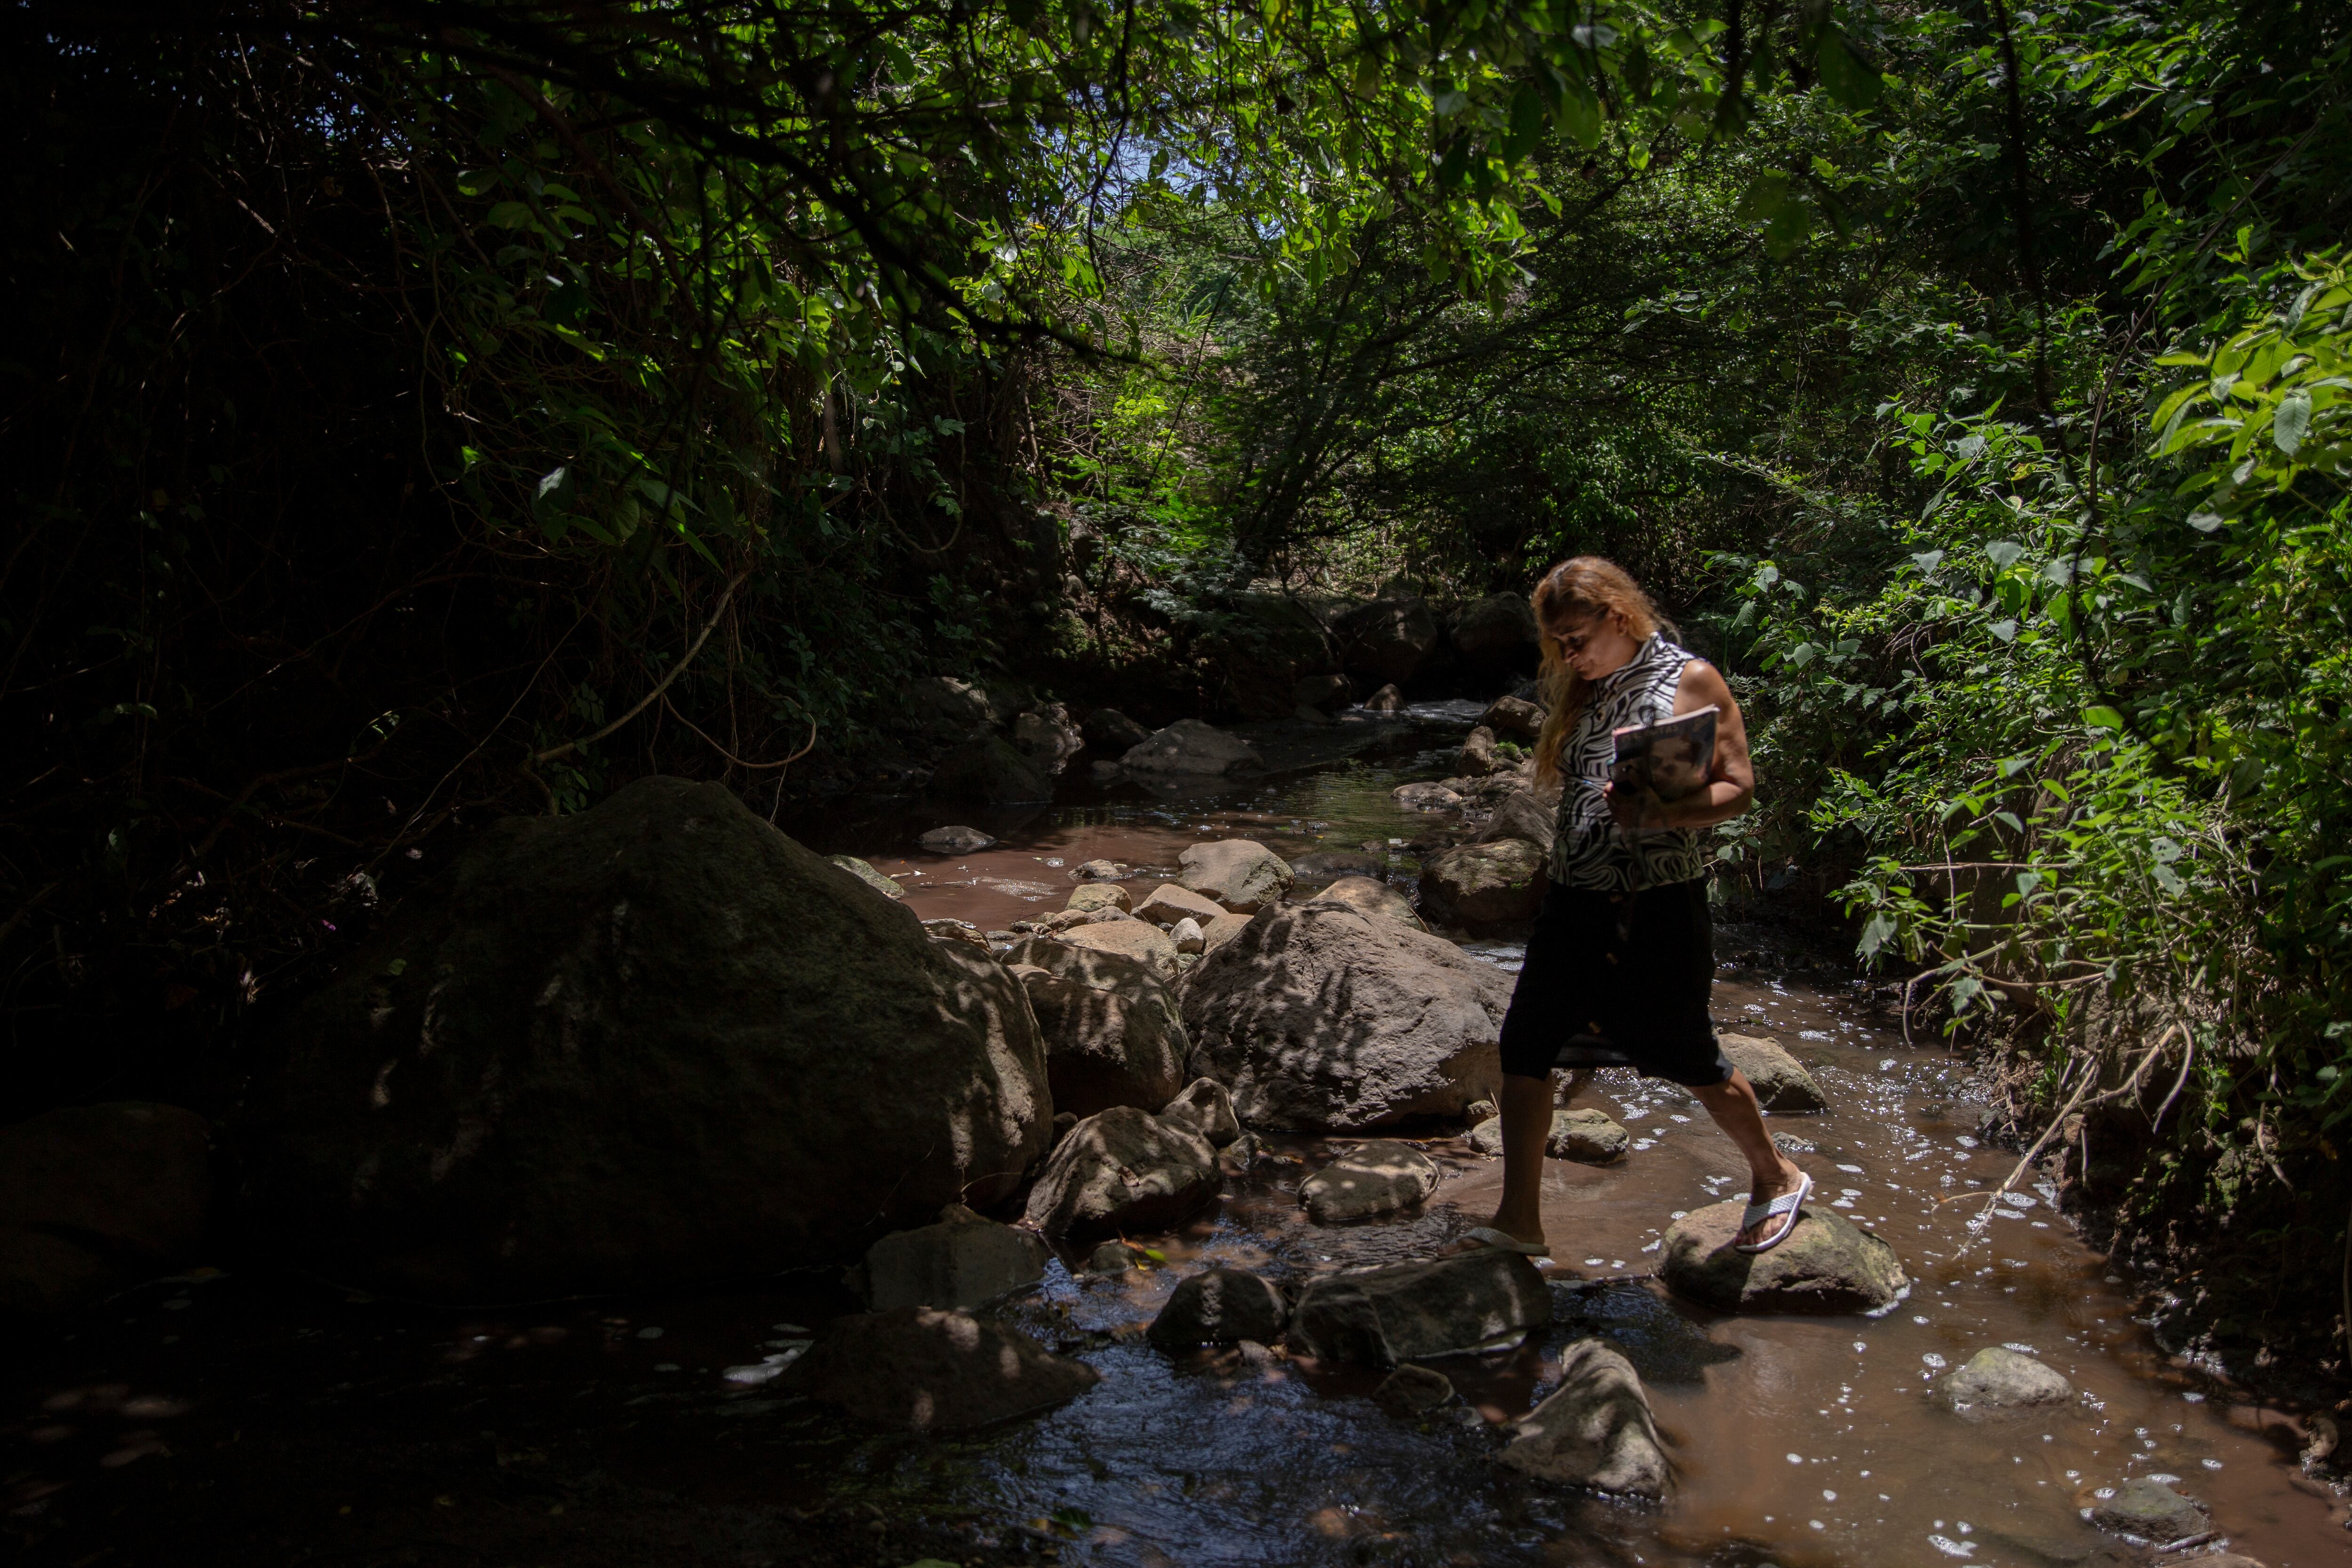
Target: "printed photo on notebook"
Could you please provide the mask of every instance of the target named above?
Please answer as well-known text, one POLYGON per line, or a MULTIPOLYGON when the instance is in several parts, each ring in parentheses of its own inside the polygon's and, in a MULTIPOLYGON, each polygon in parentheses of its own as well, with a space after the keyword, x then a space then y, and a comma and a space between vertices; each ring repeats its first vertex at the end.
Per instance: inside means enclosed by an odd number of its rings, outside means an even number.
POLYGON ((1622 789, 1651 791, 1660 801, 1673 802, 1696 792, 1707 784, 1714 755, 1719 708, 1709 706, 1653 724, 1621 728, 1612 731, 1615 747, 1611 781, 1622 789))

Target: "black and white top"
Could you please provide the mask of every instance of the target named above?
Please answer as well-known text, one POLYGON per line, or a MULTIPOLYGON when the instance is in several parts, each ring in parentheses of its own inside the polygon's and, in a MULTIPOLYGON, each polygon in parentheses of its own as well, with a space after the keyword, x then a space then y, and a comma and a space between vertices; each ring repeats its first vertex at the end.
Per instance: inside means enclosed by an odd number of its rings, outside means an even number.
POLYGON ((1695 655, 1654 633, 1625 666, 1589 686, 1584 710, 1563 741, 1559 763, 1564 787, 1556 819, 1556 837, 1549 869, 1553 886, 1609 890, 1637 890, 1698 879, 1706 870, 1697 830, 1684 827, 1629 835, 1618 826, 1609 812, 1603 790, 1614 758, 1614 729, 1657 722, 1673 715, 1683 670, 1695 655))

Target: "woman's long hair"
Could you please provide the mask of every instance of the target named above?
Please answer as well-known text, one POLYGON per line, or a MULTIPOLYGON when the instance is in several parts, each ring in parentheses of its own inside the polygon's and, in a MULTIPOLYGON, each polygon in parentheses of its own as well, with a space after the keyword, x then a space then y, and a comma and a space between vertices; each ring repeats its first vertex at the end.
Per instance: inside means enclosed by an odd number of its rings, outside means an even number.
POLYGON ((1613 617, 1638 646, 1663 629, 1672 634, 1675 628, 1661 617, 1650 598, 1621 566, 1598 556, 1580 556, 1562 562, 1549 571, 1538 586, 1531 601, 1542 638, 1538 692, 1549 711, 1537 743, 1538 784, 1546 788, 1559 782, 1561 744, 1587 701, 1587 682, 1572 669, 1551 633, 1566 624, 1600 615, 1613 617))

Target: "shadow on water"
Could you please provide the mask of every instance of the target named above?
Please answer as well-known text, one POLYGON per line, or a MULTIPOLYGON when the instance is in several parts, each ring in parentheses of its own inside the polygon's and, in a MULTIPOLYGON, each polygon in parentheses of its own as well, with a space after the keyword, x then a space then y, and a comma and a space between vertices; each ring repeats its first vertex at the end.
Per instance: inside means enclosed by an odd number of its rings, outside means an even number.
MULTIPOLYGON (((25 1563, 86 1568, 173 1560, 341 1563, 813 1563, 1361 1564, 1852 1568, 1963 1563, 2009 1568, 2145 1560, 2081 1521, 2097 1487, 2158 1475, 2209 1505, 2219 1538, 2277 1568, 2343 1562, 2342 1504, 2294 1468, 2294 1424, 2167 1356, 2132 1316, 2127 1289, 2052 1210, 2046 1190, 1985 1208, 2016 1154, 1982 1142, 1959 1063, 1935 1047, 1905 1046, 1837 964, 1777 948, 1768 932, 1722 931, 1717 1022, 1776 1038, 1805 1062, 1832 1102, 1825 1113, 1773 1120, 1800 1141, 1823 1204, 1890 1241, 1916 1280, 1907 1300, 1883 1318, 1729 1318, 1681 1306, 1648 1277, 1673 1216, 1742 1193, 1745 1166, 1683 1091, 1607 1073, 1581 1095, 1634 1133, 1631 1154, 1605 1168, 1547 1162, 1543 1215, 1555 1252, 1552 1331, 1512 1352, 1439 1361, 1458 1397, 1423 1417, 1399 1420, 1371 1400, 1376 1373, 1226 1350, 1165 1355, 1140 1332, 1182 1276, 1206 1266, 1252 1268, 1294 1288, 1321 1272, 1425 1257, 1492 1211, 1500 1168, 1450 1135, 1422 1138, 1444 1177, 1425 1206, 1387 1219, 1325 1228, 1307 1222, 1296 1194, 1335 1142, 1281 1136, 1209 1213, 1150 1243, 1167 1261, 1112 1277, 1075 1277, 1064 1260, 1003 1315, 1104 1374, 1098 1385, 1061 1409, 982 1433, 926 1439, 866 1432, 768 1387, 758 1368, 855 1305, 831 1270, 691 1296, 477 1313, 432 1311, 262 1271, 194 1275, 134 1289, 68 1335, 27 1340, 0 1418, 5 1521, 25 1563), (1525 1481, 1492 1463, 1513 1422, 1552 1389, 1563 1346, 1592 1335, 1621 1348, 1649 1385, 1679 1479, 1666 1505, 1635 1508, 1525 1481), (1936 1401, 1933 1379, 1988 1344, 2024 1346, 2074 1383, 2074 1403, 2008 1422, 1965 1422, 1936 1401)), ((1428 820, 1393 805, 1393 784, 1447 773, 1461 716, 1389 724, 1353 755, 1177 799, 1074 787, 1052 808, 992 817, 903 800, 843 809, 795 828, 824 852, 858 852, 905 879, 915 912, 994 925, 1061 906, 1084 859, 1171 868, 1183 846, 1214 835, 1255 837, 1285 855, 1376 844, 1400 880, 1428 820), (912 834, 949 820, 986 826, 1005 843, 977 857, 910 857, 912 834)), ((1521 950, 1486 941, 1465 950, 1507 976, 1521 950)))

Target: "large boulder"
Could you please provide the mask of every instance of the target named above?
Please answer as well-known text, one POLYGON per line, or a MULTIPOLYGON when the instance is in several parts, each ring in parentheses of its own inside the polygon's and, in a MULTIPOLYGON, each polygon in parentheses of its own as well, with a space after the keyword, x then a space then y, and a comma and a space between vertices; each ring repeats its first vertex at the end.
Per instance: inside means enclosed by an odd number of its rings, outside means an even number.
POLYGON ((1454 643, 1465 663, 1478 672, 1494 675, 1536 669, 1540 655, 1536 618, 1528 598, 1515 592, 1501 592, 1478 600, 1465 610, 1453 629, 1454 643))
POLYGON ((986 730, 993 718, 987 692, 971 683, 948 677, 929 677, 909 682, 901 691, 898 710, 890 726, 931 744, 953 744, 986 730))
POLYGON ((205 1119, 183 1108, 142 1102, 111 1102, 53 1110, 0 1131, 0 1316, 50 1317, 65 1313, 193 1259, 205 1239, 212 1191, 211 1148, 205 1119))
POLYGON ((1061 773, 1067 759, 1084 748, 1086 742, 1078 728, 1071 721, 1065 706, 1055 703, 1032 710, 1016 717, 1012 727, 1013 746, 1048 774, 1061 773))
POLYGON ((1114 1233, 1163 1228, 1180 1223, 1216 1199, 1222 1184, 1215 1152, 1209 1142, 1185 1125, 1162 1121, 1139 1108, 1117 1107, 1076 1122, 1055 1147, 1026 1203, 1026 1220, 1048 1235, 1084 1238, 1114 1233))
POLYGON ((1294 884, 1295 876, 1288 865, 1259 843, 1244 839, 1213 841, 1189 846, 1179 855, 1179 883, 1232 913, 1251 914, 1280 900, 1294 884))
POLYGON ((929 830, 919 836, 917 842, 927 852, 946 856, 977 853, 995 846, 999 840, 981 830, 965 825, 949 825, 929 830))
POLYGON ((1909 1281, 1899 1260, 1888 1244, 1826 1208, 1804 1207, 1793 1233, 1769 1253, 1742 1254, 1734 1248, 1745 1204, 1743 1197, 1693 1211, 1669 1227, 1664 1237, 1660 1276, 1670 1291, 1726 1312, 1792 1312, 1838 1314, 1880 1310, 1895 1303, 1909 1281))
POLYGON ((1127 751, 1119 759, 1119 767, 1135 773, 1222 775, 1263 766, 1259 754, 1247 742, 1197 720, 1186 719, 1167 726, 1127 751))
POLYGON ((1748 1079, 1760 1103, 1768 1110, 1784 1113, 1826 1110, 1828 1101, 1816 1081, 1783 1047, 1769 1038, 1723 1032, 1717 1040, 1726 1057, 1748 1079))
POLYGON ((1047 1147, 1052 1116, 1044 1049, 1026 995, 982 950, 929 938, 919 921, 772 828, 719 784, 650 777, 574 816, 510 818, 492 826, 440 879, 412 894, 378 934, 292 1012, 240 1122, 253 1217, 318 1273, 404 1296, 469 1303, 681 1287, 776 1271, 860 1251, 885 1231, 923 1224, 949 1202, 993 1203, 1047 1147))
POLYGON ((1367 711, 1391 715, 1405 711, 1409 705, 1402 691, 1394 683, 1391 682, 1381 687, 1366 699, 1362 706, 1367 711))
POLYGON ((946 798, 995 805, 1039 803, 1052 799, 1052 785, 1048 774, 1022 752, 996 735, 983 734, 962 742, 940 762, 928 785, 931 794, 946 798))
POLYGON ((938 1224, 885 1235, 869 1250, 851 1280, 874 1311, 913 1306, 972 1308, 1035 1284, 1042 1277, 1051 1250, 1038 1235, 984 1218, 959 1204, 944 1208, 938 1224))
POLYGON ((1289 1342, 1318 1360, 1386 1365, 1449 1354, 1508 1348, 1551 1321, 1550 1298, 1541 1274, 1525 1256, 1496 1248, 1469 1254, 1317 1277, 1304 1288, 1294 1308, 1289 1342))
POLYGON ((1081 1362, 1051 1354, 1026 1334, 1000 1322, 960 1310, 911 1305, 889 1310, 835 1318, 776 1383, 780 1390, 833 1405, 866 1425, 924 1434, 972 1429, 1058 1405, 1093 1387, 1101 1375, 1081 1362))
POLYGON ((1349 673, 1377 683, 1400 683, 1411 679, 1437 644, 1440 633, 1438 619, 1423 599, 1411 595, 1379 599, 1351 608, 1338 624, 1343 668, 1349 673))
POLYGON ((1532 921, 1541 906, 1548 881, 1545 851, 1521 838, 1503 838, 1488 842, 1460 845, 1429 857, 1423 863, 1420 889, 1422 908, 1432 921, 1476 932, 1532 921))
POLYGON ((1474 727, 1465 740, 1454 761, 1455 772, 1465 776, 1484 776, 1510 764, 1498 756, 1495 733, 1484 726, 1474 727))
POLYGON ((1065 907, 1067 911, 1085 912, 1107 909, 1124 913, 1131 910, 1131 896, 1128 890, 1115 882, 1088 882, 1076 888, 1065 907))
POLYGON ((1163 984, 1173 983, 1180 971, 1177 948, 1171 938, 1150 922, 1107 910, 1097 910, 1094 921, 1059 931, 1056 939, 1068 944, 1125 957, 1144 966, 1163 984))
POLYGON ((1203 924, 1227 911, 1216 901, 1179 883, 1170 882, 1153 889, 1133 910, 1139 918, 1148 921, 1171 923, 1189 918, 1203 924))
POLYGON ((1104 752, 1125 752, 1150 739, 1151 731, 1115 708, 1094 709, 1084 722, 1081 731, 1089 745, 1104 752))
POLYGON ((1148 964, 1117 952, 1092 949, 1077 939, 1096 927, 1075 928, 1052 942, 1034 937, 1016 945, 1013 954, 1032 953, 1049 946, 1086 959, 1061 963, 1054 969, 1023 963, 1017 971, 1035 1014, 1045 1047, 1049 1084, 1055 1110, 1085 1117, 1118 1105, 1158 1111, 1184 1086, 1190 1042, 1171 1000, 1148 964))
POLYGON ((1437 1188, 1441 1173, 1435 1163, 1412 1145, 1391 1140, 1370 1140, 1356 1145, 1307 1179, 1299 1187, 1299 1197, 1314 1224, 1333 1224, 1385 1215, 1419 1205, 1437 1188))
POLYGON ((1938 1382, 1938 1390, 1958 1412, 1974 1413, 2028 1408, 2070 1403, 2074 1395, 2073 1385, 2063 1375, 2032 1356, 2000 1346, 1984 1348, 1938 1382))
POLYGON ((1544 802, 1531 789, 1511 792, 1495 806, 1492 817, 1475 837, 1475 842, 1493 843, 1515 838, 1533 845, 1547 862, 1556 837, 1557 806, 1544 802))
POLYGON ((1408 898, 1385 883, 1365 876, 1344 876, 1314 893, 1310 901, 1339 903, 1370 916, 1386 919, 1420 931, 1426 929, 1408 898))
POLYGON ((1480 718, 1479 724, 1494 732, 1497 737, 1530 744, 1538 739, 1546 718, 1546 709, 1517 696, 1506 695, 1496 700, 1480 718))
POLYGON ((1242 1134, 1228 1089, 1215 1079, 1204 1077, 1194 1080, 1157 1112, 1163 1121, 1190 1129, 1215 1147, 1223 1148, 1235 1142, 1242 1134))
POLYGON ((1599 1339, 1585 1339, 1568 1345, 1560 1354, 1560 1386, 1516 1425, 1516 1437, 1496 1458, 1506 1468, 1544 1480, 1654 1500, 1664 1497, 1672 1477, 1645 1390, 1633 1365, 1621 1352, 1599 1339))
POLYGON ((878 871, 867 862, 860 858, 845 855, 836 855, 829 858, 829 863, 847 872, 865 885, 894 901, 903 900, 905 893, 899 883, 878 871))
POLYGON ((1334 673, 1307 677, 1294 685, 1290 697, 1297 707, 1328 714, 1334 713, 1346 707, 1352 691, 1351 682, 1343 675, 1334 673))
POLYGON ((1278 1287, 1260 1276, 1238 1269, 1211 1268, 1182 1279, 1146 1332, 1153 1343, 1172 1349, 1208 1343, 1230 1343, 1246 1340, 1266 1344, 1279 1338, 1288 1319, 1288 1304, 1278 1287))
POLYGON ((1437 937, 1330 903, 1263 911, 1221 946, 1211 931, 1211 950, 1184 974, 1177 991, 1198 1068, 1229 1086, 1244 1123, 1306 1131, 1365 1131, 1418 1117, 1459 1117, 1471 1102, 1500 1092, 1497 1028, 1512 991, 1510 977, 1437 937))
POLYGON ((1239 914, 1222 913, 1204 922, 1200 922, 1204 953, 1214 951, 1247 929, 1252 917, 1239 914))

